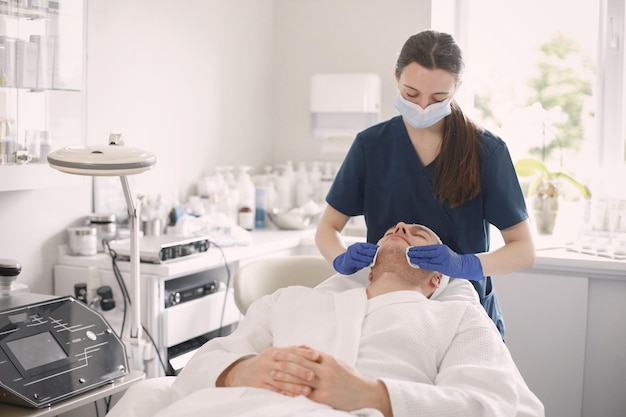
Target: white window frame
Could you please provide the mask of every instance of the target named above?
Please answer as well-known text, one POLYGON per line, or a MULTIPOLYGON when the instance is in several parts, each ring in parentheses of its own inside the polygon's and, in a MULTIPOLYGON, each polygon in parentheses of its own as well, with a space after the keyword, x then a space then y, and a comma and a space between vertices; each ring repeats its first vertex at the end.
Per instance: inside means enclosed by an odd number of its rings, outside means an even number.
MULTIPOLYGON (((598 135, 597 154, 594 158, 598 165, 605 168, 624 168, 626 161, 626 63, 624 46, 626 31, 626 0, 595 0, 600 2, 599 43, 597 94, 598 99, 596 119, 598 135)), ((468 29, 467 11, 471 5, 471 0, 432 0, 431 5, 431 17, 432 27, 453 34, 465 54, 469 54, 468 29)), ((473 90, 470 83, 464 83, 464 88, 460 90, 457 99, 465 109, 471 109, 473 105, 473 90)), ((466 72, 471 72, 472 68, 466 68, 466 72)))
POLYGON ((624 0, 600 0, 600 21, 598 82, 599 98, 596 117, 600 142, 598 160, 599 164, 606 164, 610 166, 619 166, 624 164, 626 133, 625 124, 626 112, 626 65, 624 43, 626 31, 625 27, 626 9, 624 0))

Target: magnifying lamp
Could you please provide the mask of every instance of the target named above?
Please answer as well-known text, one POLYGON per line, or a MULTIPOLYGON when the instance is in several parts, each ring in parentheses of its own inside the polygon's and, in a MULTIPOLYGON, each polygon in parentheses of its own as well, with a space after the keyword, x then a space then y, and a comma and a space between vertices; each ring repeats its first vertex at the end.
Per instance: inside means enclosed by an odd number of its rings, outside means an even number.
POLYGON ((139 208, 133 200, 127 176, 138 174, 153 168, 156 162, 155 154, 134 148, 125 147, 120 134, 110 134, 108 146, 84 147, 68 147, 49 153, 47 159, 50 166, 64 173, 89 176, 116 176, 120 177, 127 206, 130 232, 130 274, 134 301, 132 305, 130 321, 130 332, 131 356, 134 369, 143 370, 141 311, 140 304, 140 281, 139 266, 140 262, 138 237, 139 233, 139 208))

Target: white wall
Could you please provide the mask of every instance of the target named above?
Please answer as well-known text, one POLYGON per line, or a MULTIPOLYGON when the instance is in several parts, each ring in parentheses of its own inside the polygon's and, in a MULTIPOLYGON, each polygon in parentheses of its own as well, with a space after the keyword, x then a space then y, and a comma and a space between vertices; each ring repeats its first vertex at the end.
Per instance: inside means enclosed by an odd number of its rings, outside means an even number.
POLYGON ((309 97, 309 83, 312 75, 318 73, 351 72, 371 72, 379 74, 382 80, 381 121, 397 114, 393 106, 396 90, 394 72, 396 60, 402 46, 408 37, 429 27, 431 18, 430 0, 340 0, 275 0, 273 91, 274 159, 280 162, 288 159, 309 161, 328 160, 341 161, 343 154, 326 154, 322 152, 320 141, 313 139, 310 128, 309 97))
MULTIPOLYGON (((320 72, 377 72, 382 78, 382 118, 393 116, 393 70, 397 54, 408 36, 429 26, 430 0, 204 0, 88 0, 88 57, 87 140, 89 144, 105 144, 109 133, 122 133, 128 145, 156 152, 158 160, 155 170, 130 178, 135 192, 151 195, 162 194, 185 200, 199 178, 217 165, 238 164, 261 166, 285 161, 339 159, 337 155, 322 155, 319 142, 311 138, 308 105, 310 75, 320 72)), ((17 259, 24 267, 18 281, 28 284, 33 292, 50 293, 57 246, 66 241, 65 228, 80 223, 91 211, 91 188, 87 186, 0 193, 0 259, 17 259)))
POLYGON ((0 259, 9 259, 18 261, 22 266, 22 271, 16 282, 28 285, 32 292, 50 294, 52 289, 52 270, 56 259, 57 247, 66 241, 66 228, 75 225, 76 219, 90 212, 91 186, 56 187, 40 190, 0 192, 0 259))
POLYGON ((163 192, 178 192, 180 197, 186 196, 195 182, 209 169, 218 164, 257 164, 269 158, 271 148, 260 145, 271 141, 270 129, 271 107, 267 105, 269 99, 272 47, 272 0, 187 0, 174 2, 167 0, 89 0, 88 87, 88 142, 104 144, 110 132, 123 132, 127 144, 156 152, 158 160, 155 170, 134 178, 137 192, 152 194, 163 192))

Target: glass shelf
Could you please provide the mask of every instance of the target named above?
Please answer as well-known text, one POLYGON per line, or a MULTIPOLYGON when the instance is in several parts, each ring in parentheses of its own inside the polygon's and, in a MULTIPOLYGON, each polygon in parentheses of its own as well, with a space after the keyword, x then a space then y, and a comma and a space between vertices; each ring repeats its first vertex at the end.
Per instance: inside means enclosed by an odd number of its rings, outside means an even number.
POLYGON ((16 1, 0 1, 0 15, 11 16, 9 17, 28 19, 46 19, 51 17, 51 15, 59 15, 59 2, 47 2, 49 7, 22 7, 12 4, 16 1))
POLYGON ((83 90, 76 88, 59 88, 55 87, 49 88, 42 88, 42 89, 27 87, 16 87, 4 86, 0 85, 0 92, 10 90, 14 90, 18 89, 26 92, 30 92, 37 93, 49 91, 69 92, 72 93, 81 93, 83 90))
POLYGON ((44 188, 59 185, 81 184, 82 180, 61 174, 47 165, 46 156, 48 151, 66 146, 85 143, 85 98, 84 94, 86 61, 85 40, 85 0, 66 0, 60 1, 38 0, 0 0, 0 159, 0 192, 18 190, 44 188))

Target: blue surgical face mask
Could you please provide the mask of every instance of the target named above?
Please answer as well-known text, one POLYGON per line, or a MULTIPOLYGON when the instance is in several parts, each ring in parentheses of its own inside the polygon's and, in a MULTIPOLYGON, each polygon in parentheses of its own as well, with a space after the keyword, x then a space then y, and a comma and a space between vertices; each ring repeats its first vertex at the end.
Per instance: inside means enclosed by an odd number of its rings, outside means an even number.
POLYGON ((451 96, 444 100, 430 105, 423 109, 420 106, 405 99, 404 99, 399 92, 394 104, 396 108, 408 123, 415 128, 422 129, 429 127, 433 125, 445 117, 451 114, 451 96))

